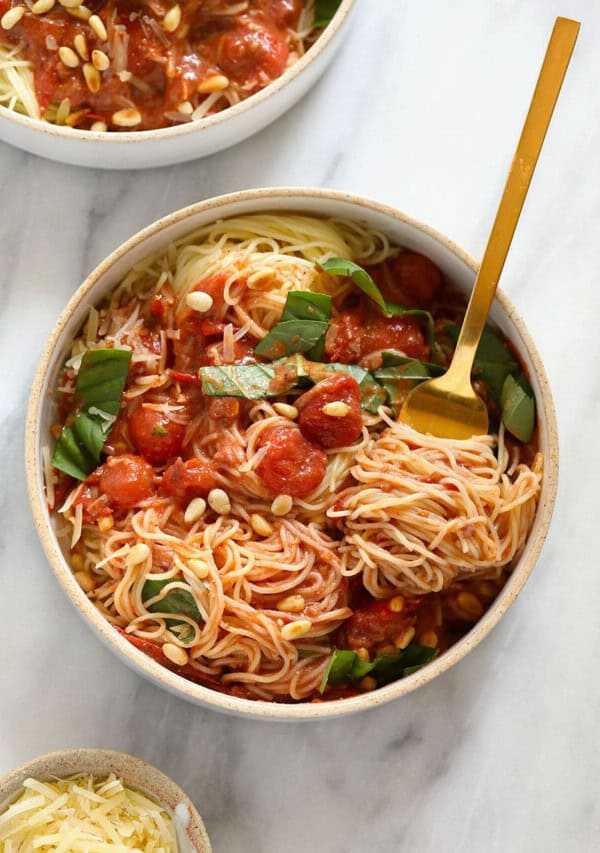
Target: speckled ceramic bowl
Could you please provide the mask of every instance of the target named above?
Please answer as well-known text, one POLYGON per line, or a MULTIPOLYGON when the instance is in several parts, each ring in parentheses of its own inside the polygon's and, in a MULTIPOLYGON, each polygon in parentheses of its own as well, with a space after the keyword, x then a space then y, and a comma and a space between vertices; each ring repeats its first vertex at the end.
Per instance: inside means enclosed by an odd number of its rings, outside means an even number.
POLYGON ((556 419, 549 385, 541 359, 526 327, 507 297, 499 291, 491 312, 491 319, 518 349, 530 375, 538 409, 540 447, 545 456, 545 474, 536 519, 523 552, 507 585, 475 627, 447 652, 411 676, 370 693, 351 698, 319 703, 285 704, 258 702, 225 695, 185 680, 156 663, 118 635, 78 587, 55 535, 54 519, 49 517, 43 490, 41 447, 47 443, 53 418, 51 393, 71 342, 85 320, 90 306, 99 303, 137 261, 201 226, 219 218, 266 211, 283 211, 351 218, 387 233, 394 243, 426 254, 440 267, 455 287, 467 292, 472 288, 477 268, 476 262, 445 236, 393 209, 372 201, 329 190, 307 189, 265 189, 242 192, 212 199, 175 212, 138 233, 109 256, 90 275, 70 300, 48 341, 33 382, 26 428, 26 461, 29 495, 38 532, 50 563, 72 603, 110 648, 138 671, 178 695, 219 710, 264 719, 320 719, 366 710, 404 695, 435 678, 460 660, 487 635, 510 607, 534 567, 548 531, 556 493, 558 469, 558 445, 556 419))
POLYGON ((96 777, 103 777, 112 772, 129 787, 138 789, 171 813, 174 818, 178 836, 180 853, 211 853, 211 845, 202 820, 194 805, 183 791, 174 781, 156 768, 140 759, 124 753, 99 749, 66 749, 41 756, 13 770, 0 779, 0 815, 21 792, 24 780, 31 777, 43 781, 66 777, 78 773, 88 773, 96 777))
POLYGON ((163 166, 198 159, 238 143, 264 128, 296 103, 317 81, 332 60, 346 35, 350 15, 357 0, 343 0, 334 17, 315 43, 302 58, 263 90, 234 106, 201 120, 159 130, 110 133, 78 130, 33 119, 0 106, 0 139, 37 155, 69 164, 105 169, 137 169, 163 166))

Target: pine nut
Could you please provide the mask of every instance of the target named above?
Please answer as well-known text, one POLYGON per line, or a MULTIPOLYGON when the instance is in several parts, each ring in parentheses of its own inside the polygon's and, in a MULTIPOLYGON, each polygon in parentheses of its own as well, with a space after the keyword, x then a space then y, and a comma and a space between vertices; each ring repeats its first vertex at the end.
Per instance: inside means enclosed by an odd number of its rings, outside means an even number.
POLYGON ((197 497, 190 501, 184 513, 184 522, 189 525, 193 524, 203 516, 206 510, 206 502, 202 497, 197 497))
POLYGON ((93 577, 90 572, 85 571, 75 572, 75 578, 80 586, 84 592, 88 593, 92 591, 95 587, 95 582, 93 577))
POLYGON ((355 652, 358 658, 365 662, 370 662, 370 655, 368 649, 364 647, 361 647, 357 649, 356 648, 355 652))
POLYGON ((101 517, 98 521, 98 528, 103 532, 107 532, 112 528, 114 524, 114 520, 112 515, 111 515, 101 517))
POLYGON ((108 69, 110 64, 110 59, 104 51, 95 48, 92 52, 92 62, 95 68, 99 71, 104 71, 108 69))
POLYGON ((396 648, 403 650, 410 644, 415 635, 415 631, 414 626, 406 630, 403 634, 396 638, 395 643, 396 648))
POLYGON ((297 419, 298 415, 298 410, 295 406, 284 403, 277 402, 273 405, 273 409, 280 415, 291 420, 297 419))
POLYGON ((86 21, 90 18, 91 14, 91 10, 83 5, 71 8, 64 9, 68 14, 77 19, 86 21))
POLYGON ((438 644, 438 638, 437 634, 433 631, 426 631, 420 636, 419 640, 419 644, 433 648, 437 648, 438 644))
POLYGON ((284 516, 289 513, 293 505, 293 499, 288 495, 278 495, 273 501, 271 505, 271 512, 276 516, 284 516))
POLYGON ((60 125, 65 124, 70 114, 70 101, 68 98, 64 98, 60 103, 56 113, 55 120, 55 124, 60 125))
POLYGON ((458 606, 472 618, 479 618, 483 612, 483 606, 477 597, 473 594, 469 592, 460 592, 456 599, 458 606))
POLYGON ((333 417, 345 417, 350 411, 350 407, 342 401, 335 401, 325 404, 322 408, 322 412, 327 415, 333 417))
POLYGON ((96 93, 101 89, 101 79, 99 71, 90 63, 85 63, 83 67, 83 73, 89 92, 96 93))
POLYGON ((306 603, 304 597, 298 594, 290 595, 280 600, 277 604, 277 610, 283 612, 298 613, 304 610, 306 603))
POLYGON ((60 5, 64 8, 69 9, 77 8, 82 5, 83 0, 59 0, 60 5))
POLYGON ((25 13, 25 7, 21 6, 10 8, 7 12, 6 11, 0 20, 0 26, 5 30, 10 30, 20 21, 25 13))
POLYGON ((207 313, 213 306, 213 299, 209 294, 201 291, 192 291, 186 297, 186 303, 191 309, 200 313, 207 313))
POLYGON ((85 60, 89 60, 89 51, 86 39, 84 35, 79 32, 74 38, 74 46, 76 50, 79 54, 81 58, 85 60))
POLYGON ((369 692, 377 688, 377 684, 376 679, 370 676, 366 676, 358 682, 358 687, 361 691, 365 692, 369 692))
POLYGON ((114 125, 122 127, 132 127, 140 123, 143 118, 137 109, 127 108, 116 112, 112 116, 112 121, 114 125))
POLYGON ((37 0, 32 7, 32 12, 37 15, 43 14, 49 11, 53 8, 55 4, 55 0, 37 0))
POLYGON ((272 527, 268 521, 261 515, 257 513, 255 513, 250 516, 250 524, 255 533, 260 536, 267 537, 271 535, 272 531, 272 527))
POLYGON ((88 23, 90 27, 96 36, 102 41, 107 41, 107 31, 105 26, 101 18, 97 15, 94 14, 89 18, 88 23))
POLYGON ((208 504, 218 515, 226 515, 230 513, 231 509, 231 503, 228 495, 223 489, 215 488, 210 491, 208 495, 208 504))
POLYGON ((305 635, 312 629, 312 623, 308 620, 297 620, 283 626, 281 633, 283 639, 290 641, 305 635))
POLYGON ((405 604, 405 598, 401 595, 397 595, 388 601, 388 606, 391 611, 395 613, 399 613, 403 611, 405 604))
POLYGON ((189 661, 188 652, 183 648, 172 643, 165 643, 162 647, 163 654, 173 663, 179 666, 185 666, 189 661))
POLYGON ((151 554, 149 546, 144 543, 139 543, 131 547, 125 558, 125 561, 128 568, 131 568, 144 562, 151 554))
POLYGON ((90 130, 97 132, 106 132, 108 129, 107 124, 103 121, 95 121, 91 126, 90 130))
POLYGON ((167 32, 172 33, 176 31, 181 23, 182 14, 180 5, 177 4, 167 11, 163 19, 163 29, 167 32))
POLYGON ((70 68, 75 68, 79 66, 80 60, 78 56, 74 50, 67 46, 60 46, 58 52, 58 54, 60 59, 64 65, 70 68))
POLYGON ((184 101, 179 104, 178 108, 178 112, 179 112, 185 115, 190 115, 194 112, 194 107, 190 101, 184 101))
POLYGON ((209 574, 209 568, 206 562, 202 560, 198 559, 190 559, 187 564, 189 568, 194 574, 197 578, 201 579, 205 579, 209 574))
POLYGON ((217 75, 213 75, 200 82, 197 86, 197 92, 200 94, 209 94, 225 90, 230 84, 229 79, 224 75, 219 74, 217 75))

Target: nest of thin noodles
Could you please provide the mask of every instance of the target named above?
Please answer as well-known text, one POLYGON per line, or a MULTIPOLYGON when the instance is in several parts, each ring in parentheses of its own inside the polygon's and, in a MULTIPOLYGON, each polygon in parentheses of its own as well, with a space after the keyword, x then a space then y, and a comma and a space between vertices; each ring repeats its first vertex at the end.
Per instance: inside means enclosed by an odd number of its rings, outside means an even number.
POLYGON ((438 591, 449 586, 452 581, 472 577, 494 577, 517 557, 523 547, 534 518, 542 478, 543 456, 537 453, 531 467, 512 460, 501 428, 498 438, 487 435, 475 437, 467 441, 452 441, 419 434, 405 425, 386 419, 388 426, 379 436, 374 436, 358 450, 351 473, 355 483, 341 493, 328 515, 336 520, 345 537, 339 549, 345 576, 361 574, 366 588, 374 597, 386 597, 398 590, 410 594, 438 591))

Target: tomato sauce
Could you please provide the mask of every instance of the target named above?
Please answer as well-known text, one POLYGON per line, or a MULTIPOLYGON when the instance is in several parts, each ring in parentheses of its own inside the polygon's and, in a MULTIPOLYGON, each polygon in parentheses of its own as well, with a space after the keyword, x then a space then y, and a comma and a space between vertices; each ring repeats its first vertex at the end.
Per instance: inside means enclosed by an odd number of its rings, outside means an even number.
MULTIPOLYGON (((32 63, 36 96, 42 116, 52 121, 61 102, 67 107, 61 121, 80 129, 143 130, 163 128, 190 121, 194 112, 200 108, 198 117, 220 111, 266 87, 300 56, 304 47, 295 33, 303 8, 302 0, 249 0, 239 11, 228 14, 229 0, 213 0, 209 2, 157 0, 142 5, 131 0, 96 0, 85 7, 94 13, 88 20, 76 16, 57 4, 50 11, 36 15, 28 9, 16 24, 0 33, 1 40, 22 45, 22 56, 32 63)), ((0 0, 0 17, 17 4, 10 0, 0 0)))

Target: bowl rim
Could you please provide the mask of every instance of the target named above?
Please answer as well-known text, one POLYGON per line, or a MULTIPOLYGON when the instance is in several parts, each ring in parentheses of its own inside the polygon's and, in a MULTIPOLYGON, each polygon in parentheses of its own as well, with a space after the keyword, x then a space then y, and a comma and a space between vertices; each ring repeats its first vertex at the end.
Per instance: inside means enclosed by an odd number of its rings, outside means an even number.
POLYGON ((211 843, 202 818, 189 796, 172 778, 149 762, 125 752, 98 748, 65 748, 38 756, 10 770, 0 777, 0 814, 18 792, 27 777, 46 778, 54 776, 60 779, 79 772, 89 772, 95 776, 113 772, 129 785, 148 794, 160 805, 172 813, 174 806, 168 804, 183 802, 187 807, 191 816, 188 827, 192 833, 186 832, 189 842, 198 853, 212 853, 211 843), (85 768, 95 764, 106 768, 102 770, 94 771, 85 768))
POLYGON ((44 550, 55 574, 71 601, 87 623, 99 633, 101 639, 134 669, 175 694, 202 705, 246 717, 270 720, 306 720, 339 717, 376 707, 403 696, 426 684, 456 664, 484 638, 499 621, 515 600, 535 566, 548 532, 556 496, 558 475, 558 435, 556 415, 548 378, 536 346, 524 322, 506 295, 498 288, 496 299, 504 314, 515 327, 530 359, 538 383, 548 441, 548 449, 544 472, 543 490, 536 514, 537 529, 532 531, 527 542, 526 560, 522 557, 501 594, 469 632, 440 657, 410 676, 373 691, 355 697, 319 702, 288 704, 238 698, 191 682, 160 665, 119 635, 82 592, 59 548, 54 547, 38 473, 41 468, 41 437, 38 433, 38 421, 43 405, 43 391, 49 364, 69 319, 99 280, 125 255, 165 229, 197 214, 211 212, 217 220, 220 209, 234 203, 251 204, 271 200, 277 210, 284 210, 286 202, 313 201, 316 207, 319 201, 345 202, 397 221, 427 236, 448 250, 476 275, 478 265, 472 256, 439 231, 386 204, 342 191, 319 188, 277 187, 238 191, 204 200, 173 212, 139 231, 109 254, 87 277, 71 297, 50 334, 39 361, 32 384, 26 420, 25 459, 28 494, 36 528, 44 550))
POLYGON ((101 143, 116 146, 134 142, 138 144, 143 142, 158 143, 168 139, 183 137, 211 129, 243 114, 260 105, 287 87, 326 50, 346 21, 357 0, 341 0, 341 3, 333 17, 311 48, 296 62, 263 89, 238 103, 210 116, 194 121, 170 127, 139 131, 124 131, 113 133, 77 129, 54 124, 19 113, 0 104, 0 121, 13 122, 29 131, 40 132, 56 138, 84 144, 101 143))

